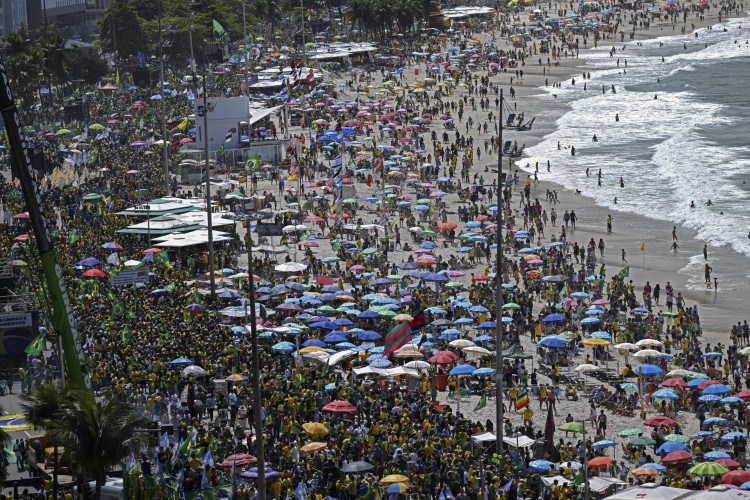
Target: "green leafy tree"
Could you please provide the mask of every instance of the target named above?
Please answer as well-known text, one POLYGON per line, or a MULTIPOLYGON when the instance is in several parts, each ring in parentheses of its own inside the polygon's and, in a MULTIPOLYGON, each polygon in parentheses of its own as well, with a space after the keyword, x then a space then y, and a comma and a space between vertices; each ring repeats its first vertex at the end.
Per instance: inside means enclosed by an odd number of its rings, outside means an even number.
POLYGON ((78 48, 71 51, 68 57, 68 73, 71 78, 82 81, 89 84, 95 84, 108 74, 109 69, 107 61, 101 55, 98 50, 92 47, 78 48))
POLYGON ((143 21, 136 8, 135 3, 124 0, 113 0, 112 5, 105 16, 98 20, 99 25, 100 43, 103 50, 113 53, 113 26, 114 28, 115 40, 118 56, 125 59, 137 57, 137 51, 146 49, 143 42, 144 34, 142 25, 143 21))

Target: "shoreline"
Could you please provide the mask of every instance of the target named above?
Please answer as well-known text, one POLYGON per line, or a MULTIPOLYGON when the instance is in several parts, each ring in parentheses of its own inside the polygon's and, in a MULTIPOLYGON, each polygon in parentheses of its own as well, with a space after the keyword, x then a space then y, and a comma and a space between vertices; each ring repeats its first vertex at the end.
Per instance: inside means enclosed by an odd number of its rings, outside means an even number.
MULTIPOLYGON (((625 249, 632 279, 639 291, 648 279, 652 286, 657 283, 664 287, 668 280, 686 299, 688 304, 698 304, 705 342, 727 341, 732 324, 743 318, 745 308, 740 296, 731 289, 722 287, 721 270, 717 269, 719 291, 701 290, 695 285, 688 288, 688 283, 702 283, 703 247, 706 242, 697 238, 697 231, 666 220, 653 219, 644 215, 622 211, 599 204, 584 191, 578 195, 552 180, 544 180, 545 168, 539 167, 539 183, 532 183, 532 197, 537 197, 546 209, 551 208, 544 197, 547 189, 556 191, 560 202, 554 207, 561 214, 563 210, 573 208, 578 216, 577 230, 568 232, 568 239, 584 245, 591 238, 604 238, 607 247, 604 260, 610 277, 622 267, 620 251, 625 249), (675 256, 669 250, 672 226, 677 226, 680 250, 675 256), (609 214, 614 218, 613 233, 606 235, 606 219, 609 214), (646 252, 639 252, 642 243, 646 243, 646 252)), ((545 79, 550 79, 550 84, 577 78, 589 67, 587 58, 562 58, 559 66, 553 66, 551 72, 538 72, 539 66, 533 63, 524 67, 524 79, 519 82, 514 78, 515 99, 508 99, 509 103, 515 103, 528 117, 537 116, 542 112, 556 117, 543 123, 535 122, 534 130, 526 132, 507 131, 504 140, 515 140, 527 148, 538 144, 557 129, 556 120, 571 109, 569 104, 543 97, 554 92, 552 88, 544 89, 545 79)), ((621 42, 609 40, 583 50, 590 51, 621 44, 629 46, 640 41, 681 35, 679 28, 672 29, 669 23, 653 24, 650 30, 638 30, 634 39, 621 42)), ((709 263, 730 257, 745 257, 727 246, 715 247, 709 245, 709 263)), ((535 171, 525 155, 513 162, 513 171, 519 171, 519 184, 535 171)), ((690 36, 698 30, 714 26, 720 22, 715 12, 707 14, 703 23, 695 19, 696 28, 683 36, 690 36)), ((741 18, 729 17, 721 22, 741 18)), ((724 276, 732 271, 724 269, 724 276)))

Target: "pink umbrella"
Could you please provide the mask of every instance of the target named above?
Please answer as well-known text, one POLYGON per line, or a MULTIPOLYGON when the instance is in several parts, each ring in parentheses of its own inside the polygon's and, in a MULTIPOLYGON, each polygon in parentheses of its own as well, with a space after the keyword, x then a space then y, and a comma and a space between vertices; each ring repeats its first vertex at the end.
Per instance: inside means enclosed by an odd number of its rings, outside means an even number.
POLYGON ((361 271, 366 269, 365 266, 364 266, 357 264, 358 265, 354 265, 349 268, 350 271, 361 271))
POLYGON ((610 301, 606 299, 599 299, 597 300, 592 302, 593 305, 606 305, 610 303, 610 301))
POLYGON ((465 276, 465 273, 461 271, 457 270, 450 270, 446 272, 446 275, 451 278, 461 277, 465 276))

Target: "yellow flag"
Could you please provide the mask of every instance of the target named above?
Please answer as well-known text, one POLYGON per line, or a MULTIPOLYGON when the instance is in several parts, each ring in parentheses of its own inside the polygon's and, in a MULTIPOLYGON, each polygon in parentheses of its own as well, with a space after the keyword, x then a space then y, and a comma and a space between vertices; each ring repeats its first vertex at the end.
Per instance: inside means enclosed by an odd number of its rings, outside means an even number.
POLYGON ((645 242, 641 245, 640 250, 641 252, 645 252, 645 247, 646 249, 645 242))
POLYGON ((119 70, 117 70, 116 73, 116 80, 115 84, 118 85, 120 84, 120 77, 119 70))

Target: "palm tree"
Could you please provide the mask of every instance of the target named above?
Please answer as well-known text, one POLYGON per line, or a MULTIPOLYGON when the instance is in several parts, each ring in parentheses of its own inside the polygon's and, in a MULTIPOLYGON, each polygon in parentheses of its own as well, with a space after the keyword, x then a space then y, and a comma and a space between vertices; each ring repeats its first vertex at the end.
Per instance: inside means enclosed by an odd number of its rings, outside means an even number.
POLYGON ((26 406, 31 421, 38 419, 49 432, 54 442, 64 447, 80 473, 96 480, 96 499, 101 498, 101 488, 105 483, 107 473, 114 467, 121 464, 128 455, 140 451, 147 444, 148 435, 140 431, 148 426, 149 422, 148 418, 123 401, 116 399, 99 402, 89 393, 65 388, 61 390, 54 386, 43 386, 38 392, 27 398, 26 406))

